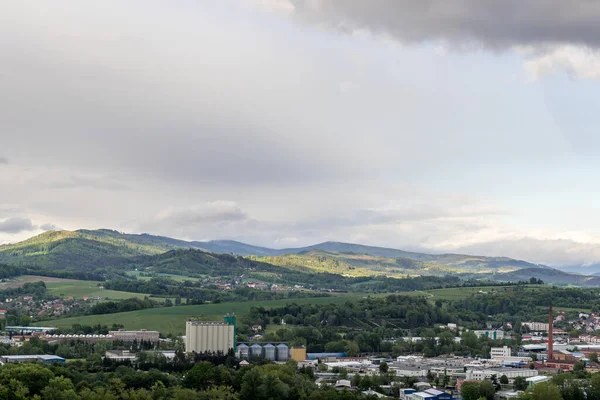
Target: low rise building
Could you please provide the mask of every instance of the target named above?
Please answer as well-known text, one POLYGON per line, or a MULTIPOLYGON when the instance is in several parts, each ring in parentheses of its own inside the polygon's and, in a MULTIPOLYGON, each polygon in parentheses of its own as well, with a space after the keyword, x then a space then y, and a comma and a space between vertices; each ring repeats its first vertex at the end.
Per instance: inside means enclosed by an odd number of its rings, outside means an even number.
POLYGON ((530 331, 541 332, 548 332, 549 330, 549 323, 545 322, 522 322, 522 324, 520 325, 527 327, 530 331))
POLYGON ((112 336, 115 340, 119 340, 125 342, 131 342, 135 341, 140 342, 142 341, 155 343, 159 341, 160 335, 158 331, 149 331, 144 329, 136 331, 128 331, 124 329, 120 329, 117 331, 110 331, 108 335, 112 336))
POLYGON ((505 338, 505 334, 503 330, 474 330, 473 333, 479 338, 484 336, 489 338, 493 340, 501 340, 505 338))
POLYGON ((505 357, 510 357, 511 355, 511 348, 507 346, 502 346, 504 347, 492 347, 490 353, 491 358, 494 359, 500 357, 504 358, 505 357))
POLYGON ((114 361, 132 361, 132 362, 136 360, 136 354, 131 352, 128 350, 107 350, 105 353, 105 357, 114 361))
POLYGON ((59 363, 64 363, 66 359, 53 355, 7 355, 0 357, 0 362, 5 363, 13 363, 36 362, 40 362, 44 364, 59 363))
POLYGON ((526 379, 526 381, 530 387, 540 383, 547 382, 551 380, 551 377, 546 375, 539 375, 541 376, 537 376, 531 377, 526 379))

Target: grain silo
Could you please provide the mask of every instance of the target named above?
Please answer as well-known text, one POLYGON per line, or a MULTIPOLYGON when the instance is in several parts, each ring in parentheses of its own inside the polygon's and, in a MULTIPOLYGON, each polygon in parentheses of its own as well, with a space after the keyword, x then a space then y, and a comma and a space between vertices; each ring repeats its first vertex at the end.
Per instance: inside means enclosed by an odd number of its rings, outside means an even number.
POLYGON ((263 347, 259 344, 253 344, 250 348, 250 356, 253 357, 262 357, 263 355, 263 347))
POLYGON ((276 348, 277 361, 288 361, 289 357, 289 348, 287 345, 283 344, 279 344, 276 348))
POLYGON ((199 353, 208 352, 222 352, 226 354, 232 348, 235 352, 235 341, 234 326, 225 322, 210 321, 188 320, 186 324, 186 336, 185 343, 186 351, 199 353))
POLYGON ((268 344, 264 346, 264 354, 265 358, 269 360, 274 361, 276 360, 276 350, 275 346, 271 344, 268 344))
POLYGON ((247 345, 243 344, 242 344, 238 346, 236 352, 236 357, 239 359, 248 359, 249 357, 249 353, 250 349, 247 345))

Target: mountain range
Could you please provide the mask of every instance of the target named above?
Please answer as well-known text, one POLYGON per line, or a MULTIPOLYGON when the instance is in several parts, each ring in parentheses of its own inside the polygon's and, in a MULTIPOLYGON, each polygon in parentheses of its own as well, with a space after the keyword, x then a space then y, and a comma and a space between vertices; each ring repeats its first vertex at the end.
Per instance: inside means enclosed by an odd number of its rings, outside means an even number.
POLYGON ((380 247, 338 242, 326 242, 300 248, 272 249, 229 240, 199 241, 186 241, 147 234, 129 234, 107 229, 98 230, 49 231, 21 242, 0 246, 0 263, 15 266, 32 266, 65 270, 77 270, 96 271, 107 267, 121 268, 139 264, 141 259, 149 265, 159 260, 159 256, 171 251, 187 249, 216 254, 232 254, 263 263, 299 271, 326 272, 349 276, 364 276, 375 275, 398 276, 444 275, 453 274, 469 277, 502 281, 527 280, 533 276, 546 282, 590 286, 600 285, 600 277, 590 277, 557 270, 546 266, 504 257, 490 257, 456 254, 427 254, 380 247))

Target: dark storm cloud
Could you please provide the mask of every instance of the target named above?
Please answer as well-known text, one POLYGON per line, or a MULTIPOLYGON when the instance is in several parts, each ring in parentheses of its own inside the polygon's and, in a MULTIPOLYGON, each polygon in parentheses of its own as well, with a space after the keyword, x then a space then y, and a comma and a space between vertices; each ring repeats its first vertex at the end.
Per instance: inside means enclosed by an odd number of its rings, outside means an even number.
POLYGON ((16 217, 12 217, 7 219, 0 221, 0 232, 5 233, 17 233, 27 231, 33 231, 36 227, 29 218, 16 217))
POLYGON ((510 0, 503 1, 491 0, 330 0, 292 0, 297 13, 315 21, 343 29, 367 29, 376 33, 389 34, 404 42, 418 42, 432 40, 448 41, 460 44, 480 44, 492 48, 502 48, 519 45, 561 44, 565 43, 600 47, 600 2, 585 0, 563 1, 532 0, 528 1, 510 0))

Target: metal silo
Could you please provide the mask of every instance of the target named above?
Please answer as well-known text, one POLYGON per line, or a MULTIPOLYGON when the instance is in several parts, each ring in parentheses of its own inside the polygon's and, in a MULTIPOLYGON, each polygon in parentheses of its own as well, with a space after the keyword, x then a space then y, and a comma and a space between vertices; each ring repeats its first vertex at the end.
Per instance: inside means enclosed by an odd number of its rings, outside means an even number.
POLYGON ((264 355, 268 360, 275 361, 276 359, 276 348, 272 344, 268 344, 264 346, 264 355))
POLYGON ((240 359, 248 359, 249 357, 249 353, 250 349, 247 345, 243 344, 242 344, 238 346, 237 345, 236 354, 237 358, 240 359))
POLYGON ((283 344, 279 344, 276 348, 277 361, 288 361, 289 357, 289 348, 287 345, 283 344))
POLYGON ((253 344, 250 348, 250 356, 253 357, 259 357, 263 356, 263 349, 261 345, 257 344, 253 344))

